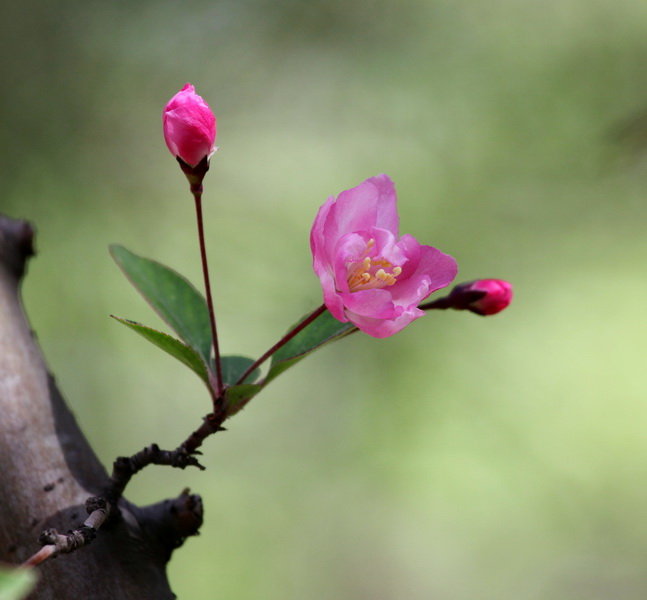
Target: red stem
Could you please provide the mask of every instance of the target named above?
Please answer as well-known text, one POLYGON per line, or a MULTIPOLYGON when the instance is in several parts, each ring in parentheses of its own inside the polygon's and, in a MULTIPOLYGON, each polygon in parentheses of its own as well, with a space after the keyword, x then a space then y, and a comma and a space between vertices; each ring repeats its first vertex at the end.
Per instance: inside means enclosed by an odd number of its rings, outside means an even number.
POLYGON ((420 305, 417 307, 422 310, 445 309, 452 308, 454 303, 450 300, 450 296, 446 296, 420 305))
POLYGON ((215 396, 214 400, 222 395, 223 389, 223 382, 221 360, 219 349, 215 314, 211 291, 204 234, 201 197, 202 197, 202 185, 196 186, 191 185, 191 190, 193 194, 195 202, 198 232, 199 238, 202 266, 206 295, 207 304, 210 321, 215 364, 216 384, 215 396))
POLYGON ((244 382, 248 375, 261 365, 279 349, 297 335, 301 331, 318 317, 326 311, 326 306, 323 304, 314 311, 293 329, 289 332, 270 348, 245 371, 238 380, 235 385, 238 385, 244 382))

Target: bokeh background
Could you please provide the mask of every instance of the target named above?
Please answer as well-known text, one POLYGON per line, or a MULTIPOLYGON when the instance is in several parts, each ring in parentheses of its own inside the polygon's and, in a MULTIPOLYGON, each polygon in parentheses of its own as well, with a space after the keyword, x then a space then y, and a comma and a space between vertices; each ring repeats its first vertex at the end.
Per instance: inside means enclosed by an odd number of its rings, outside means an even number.
POLYGON ((294 319, 320 303, 320 289, 310 267, 308 232, 317 208, 328 197, 377 173, 388 172, 398 185, 402 230, 457 257, 461 280, 498 276, 513 281, 517 297, 507 312, 485 319, 464 313, 431 314, 393 338, 380 341, 358 335, 323 350, 283 376, 204 447, 207 473, 151 468, 134 481, 127 493, 138 504, 176 495, 185 485, 204 496, 207 517, 201 534, 177 551, 169 570, 178 598, 437 600, 644 599, 647 595, 647 409, 645 364, 647 117, 647 3, 636 0, 389 0, 54 2, 26 0, 4 6, 1 22, 1 211, 36 222, 39 250, 24 286, 25 301, 48 360, 87 435, 105 464, 152 441, 174 448, 209 408, 208 396, 188 370, 107 317, 111 313, 162 326, 110 260, 106 245, 115 241, 176 268, 200 285, 194 218, 186 182, 162 142, 160 113, 165 102, 187 81, 194 83, 219 118, 218 151, 206 182, 206 219, 222 346, 226 353, 260 354, 294 319))

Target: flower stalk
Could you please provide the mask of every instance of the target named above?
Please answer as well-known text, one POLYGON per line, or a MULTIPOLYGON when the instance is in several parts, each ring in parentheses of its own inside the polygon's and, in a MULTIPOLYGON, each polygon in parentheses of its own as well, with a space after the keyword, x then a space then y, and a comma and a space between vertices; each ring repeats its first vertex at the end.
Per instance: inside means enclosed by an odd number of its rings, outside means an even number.
MULTIPOLYGON (((210 321, 215 370, 215 380, 212 384, 213 398, 214 404, 222 395, 224 390, 221 360, 218 341, 216 320, 211 290, 204 233, 202 209, 202 184, 194 185, 193 183, 190 188, 194 198, 201 258, 207 305, 210 321)), ((212 369, 208 369, 210 373, 212 369)))
POLYGON ((241 375, 235 385, 242 384, 247 377, 256 369, 259 367, 278 350, 297 335, 301 331, 310 324, 318 317, 326 311, 326 305, 324 303, 316 309, 270 348, 260 357, 241 375))

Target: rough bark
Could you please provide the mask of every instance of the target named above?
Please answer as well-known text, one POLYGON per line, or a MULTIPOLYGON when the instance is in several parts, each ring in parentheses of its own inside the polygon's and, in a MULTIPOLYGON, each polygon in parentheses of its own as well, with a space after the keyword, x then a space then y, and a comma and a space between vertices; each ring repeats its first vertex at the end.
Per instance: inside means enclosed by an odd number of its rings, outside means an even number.
MULTIPOLYGON (((99 495, 108 483, 109 477, 82 433, 48 372, 41 352, 31 331, 21 303, 20 285, 28 258, 33 254, 33 228, 27 223, 0 216, 0 560, 19 564, 39 549, 38 536, 42 530, 53 527, 64 533, 79 526, 87 516, 84 505, 88 496, 99 495)), ((122 499, 116 512, 103 526, 91 544, 71 554, 63 555, 39 565, 40 581, 30 599, 160 599, 174 598, 166 577, 166 564, 174 548, 180 545, 186 536, 196 533, 201 521, 201 506, 187 507, 187 495, 148 507, 140 508, 122 499)))

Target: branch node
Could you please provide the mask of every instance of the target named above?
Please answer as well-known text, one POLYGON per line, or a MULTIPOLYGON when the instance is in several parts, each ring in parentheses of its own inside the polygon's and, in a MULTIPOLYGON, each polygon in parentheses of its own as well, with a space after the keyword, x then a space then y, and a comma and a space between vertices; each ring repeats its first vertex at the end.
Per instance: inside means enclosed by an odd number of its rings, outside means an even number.
POLYGON ((39 536, 39 542, 41 545, 54 544, 56 543, 57 536, 59 535, 56 529, 47 529, 43 530, 39 536))
POLYGON ((107 510, 108 504, 105 498, 98 496, 92 496, 87 499, 85 505, 86 510, 88 514, 98 510, 107 510))

